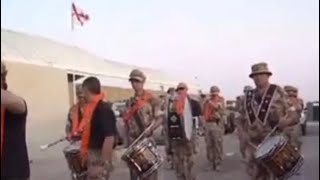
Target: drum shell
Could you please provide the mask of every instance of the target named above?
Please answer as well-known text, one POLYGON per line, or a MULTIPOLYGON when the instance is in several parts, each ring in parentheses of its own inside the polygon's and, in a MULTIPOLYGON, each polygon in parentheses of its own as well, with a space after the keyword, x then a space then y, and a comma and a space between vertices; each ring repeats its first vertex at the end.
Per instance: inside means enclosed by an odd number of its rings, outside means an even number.
POLYGON ((299 153, 283 136, 281 143, 275 144, 274 148, 271 149, 271 151, 264 155, 255 159, 269 169, 274 175, 276 177, 281 179, 281 178, 285 177, 290 176, 298 171, 300 167, 303 160, 302 156, 299 153))
POLYGON ((87 169, 87 167, 84 167, 82 164, 82 162, 80 154, 80 143, 76 143, 78 144, 71 144, 64 149, 63 152, 67 161, 69 168, 73 173, 80 174, 84 173, 87 169))
POLYGON ((155 171, 156 171, 161 164, 162 162, 162 158, 158 152, 157 152, 155 144, 152 140, 148 138, 145 138, 135 144, 131 145, 127 151, 126 151, 122 157, 122 160, 124 160, 128 166, 132 171, 134 174, 141 178, 146 177, 150 175, 155 171))

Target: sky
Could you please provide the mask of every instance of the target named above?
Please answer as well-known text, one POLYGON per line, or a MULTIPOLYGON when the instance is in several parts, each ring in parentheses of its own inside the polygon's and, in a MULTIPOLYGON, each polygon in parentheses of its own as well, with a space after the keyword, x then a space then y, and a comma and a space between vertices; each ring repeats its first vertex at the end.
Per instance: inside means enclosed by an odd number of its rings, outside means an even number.
POLYGON ((229 98, 239 95, 242 91, 244 85, 253 85, 252 80, 248 77, 252 64, 259 62, 267 62, 272 73, 271 82, 281 85, 290 84, 299 87, 300 95, 306 100, 319 100, 319 0, 266 0, 262 1, 250 0, 173 0, 78 0, 74 1, 77 6, 81 8, 90 15, 90 21, 82 27, 78 26, 71 32, 71 0, 65 0, 1 0, 1 27, 8 29, 39 35, 61 42, 78 46, 107 59, 120 62, 158 69, 188 79, 195 79, 200 86, 206 90, 212 85, 219 85, 223 95, 229 98))

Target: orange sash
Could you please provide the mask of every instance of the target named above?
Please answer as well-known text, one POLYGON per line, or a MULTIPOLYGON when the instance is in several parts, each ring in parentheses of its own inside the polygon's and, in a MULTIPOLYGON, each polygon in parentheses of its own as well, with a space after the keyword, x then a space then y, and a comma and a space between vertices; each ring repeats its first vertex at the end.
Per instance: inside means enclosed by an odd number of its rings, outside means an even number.
POLYGON ((77 104, 73 106, 71 111, 73 112, 71 112, 72 128, 71 135, 76 136, 83 131, 84 125, 85 127, 85 122, 83 121, 80 122, 79 119, 79 108, 80 108, 79 104, 77 104))
POLYGON ((182 92, 182 93, 178 95, 178 97, 176 105, 177 114, 179 115, 183 115, 185 103, 185 100, 187 97, 188 96, 186 92, 182 92))
POLYGON ((81 149, 81 154, 82 162, 85 163, 88 157, 89 146, 90 142, 91 128, 91 124, 92 116, 95 110, 98 103, 104 98, 103 94, 102 94, 95 96, 92 101, 87 104, 86 105, 84 109, 84 114, 79 129, 83 128, 82 140, 81 149))
POLYGON ((153 98, 152 94, 146 91, 145 91, 141 97, 138 97, 138 99, 133 106, 128 109, 128 110, 124 115, 123 119, 126 124, 130 124, 130 123, 134 117, 135 114, 140 110, 153 98))
POLYGON ((4 136, 5 126, 4 128, 5 124, 5 108, 3 107, 1 107, 1 158, 2 160, 2 155, 4 143, 4 136))
POLYGON ((204 109, 203 116, 205 120, 206 121, 207 121, 211 120, 212 116, 215 112, 217 109, 218 108, 214 107, 217 103, 221 102, 223 99, 222 97, 218 96, 219 97, 214 97, 207 101, 207 103, 205 103, 204 109))

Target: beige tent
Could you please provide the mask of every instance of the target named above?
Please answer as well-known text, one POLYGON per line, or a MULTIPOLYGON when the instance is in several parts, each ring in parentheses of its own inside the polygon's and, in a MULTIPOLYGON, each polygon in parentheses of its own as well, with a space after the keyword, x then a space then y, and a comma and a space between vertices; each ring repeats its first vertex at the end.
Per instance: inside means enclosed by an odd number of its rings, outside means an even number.
MULTIPOLYGON (((83 78, 87 76, 97 76, 102 82, 110 100, 119 100, 129 97, 132 93, 130 89, 130 85, 127 80, 128 75, 132 69, 137 67, 109 61, 91 54, 85 51, 75 47, 69 46, 40 37, 2 29, 1 32, 1 56, 9 68, 8 79, 9 89, 24 97, 28 104, 29 113, 28 118, 28 138, 31 156, 35 158, 39 156, 47 156, 48 154, 37 153, 41 144, 49 142, 58 138, 64 135, 64 125, 66 120, 67 112, 73 100, 73 92, 74 86, 73 82, 80 83, 83 78)), ((176 85, 178 81, 165 74, 160 71, 143 68, 138 68, 145 72, 148 78, 147 88, 154 91, 160 91, 176 85)), ((197 87, 189 83, 190 89, 196 93, 197 87)))

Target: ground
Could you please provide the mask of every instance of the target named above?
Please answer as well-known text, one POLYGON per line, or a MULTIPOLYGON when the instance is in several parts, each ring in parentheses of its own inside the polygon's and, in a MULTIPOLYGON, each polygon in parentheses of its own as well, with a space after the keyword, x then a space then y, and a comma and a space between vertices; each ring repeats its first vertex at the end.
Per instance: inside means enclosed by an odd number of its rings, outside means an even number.
MULTIPOLYGON (((244 166, 240 161, 241 159, 238 152, 238 142, 235 135, 227 135, 224 139, 224 145, 225 155, 222 172, 216 173, 206 170, 208 163, 205 157, 204 144, 200 143, 200 152, 195 159, 195 169, 197 177, 196 180, 235 180, 233 179, 242 180, 248 180, 244 170, 244 166)), ((62 144, 61 147, 56 147, 44 152, 38 152, 42 155, 33 156, 32 171, 32 180, 69 180, 69 173, 64 159, 61 152, 62 144)), ((304 143, 303 148, 303 154, 305 158, 305 163, 300 177, 290 178, 296 180, 318 180, 319 178, 319 124, 313 123, 308 125, 308 134, 303 139, 304 143)), ((116 164, 115 170, 112 174, 111 180, 129 180, 128 172, 123 163, 118 159, 115 164, 116 164)), ((164 165, 159 174, 159 180, 174 180, 176 179, 173 172, 166 169, 164 165)), ((120 156, 122 152, 118 152, 118 156, 120 156)), ((160 147, 162 153, 164 148, 160 147)))

